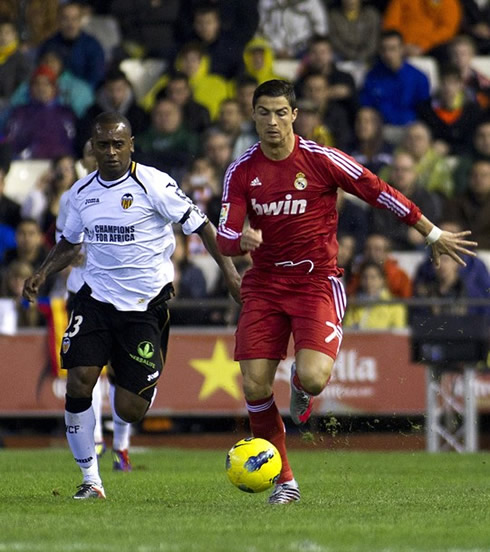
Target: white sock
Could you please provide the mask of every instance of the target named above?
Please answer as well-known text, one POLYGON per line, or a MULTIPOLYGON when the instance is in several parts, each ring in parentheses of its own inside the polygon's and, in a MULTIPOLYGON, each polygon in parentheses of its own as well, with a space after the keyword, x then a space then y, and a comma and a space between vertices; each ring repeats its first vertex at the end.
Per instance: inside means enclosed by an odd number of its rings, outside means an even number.
POLYGON ((94 413, 95 418, 95 422, 94 437, 96 443, 99 443, 103 441, 102 407, 103 400, 102 395, 102 385, 99 377, 96 384, 93 389, 92 394, 92 405, 94 413))
POLYGON ((111 383, 109 386, 109 394, 114 426, 113 429, 113 444, 112 446, 113 450, 125 450, 129 449, 131 428, 131 424, 121 419, 118 415, 115 408, 115 386, 111 383))
POLYGON ((82 472, 84 482, 89 482, 101 485, 101 479, 99 475, 94 436, 95 418, 92 406, 84 412, 76 413, 65 411, 65 419, 67 439, 72 453, 82 472))

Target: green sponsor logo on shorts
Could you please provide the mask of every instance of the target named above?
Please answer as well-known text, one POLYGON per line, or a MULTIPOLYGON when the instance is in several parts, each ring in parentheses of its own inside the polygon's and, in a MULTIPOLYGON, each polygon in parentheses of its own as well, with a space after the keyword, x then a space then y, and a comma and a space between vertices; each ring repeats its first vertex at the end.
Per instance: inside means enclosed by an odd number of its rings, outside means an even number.
POLYGON ((145 341, 138 344, 137 351, 138 355, 144 359, 149 359, 153 357, 154 353, 154 348, 152 343, 147 341, 145 341))

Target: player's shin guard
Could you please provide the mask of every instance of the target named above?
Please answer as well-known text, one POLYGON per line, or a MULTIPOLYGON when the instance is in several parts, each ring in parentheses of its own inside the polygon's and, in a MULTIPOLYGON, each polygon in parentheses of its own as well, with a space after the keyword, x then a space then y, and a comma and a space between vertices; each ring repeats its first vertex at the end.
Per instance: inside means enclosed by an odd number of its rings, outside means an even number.
POLYGON ((292 480, 294 476, 288 461, 286 447, 286 434, 285 427, 274 400, 274 396, 272 394, 269 398, 246 402, 252 433, 255 437, 259 437, 270 441, 278 450, 281 456, 282 462, 282 470, 278 483, 292 480))
POLYGON ((65 412, 65 420, 67 440, 75 460, 79 466, 82 472, 84 482, 89 482, 97 484, 101 484, 95 447, 94 431, 95 425, 95 418, 91 402, 91 398, 74 398, 66 395, 65 412))

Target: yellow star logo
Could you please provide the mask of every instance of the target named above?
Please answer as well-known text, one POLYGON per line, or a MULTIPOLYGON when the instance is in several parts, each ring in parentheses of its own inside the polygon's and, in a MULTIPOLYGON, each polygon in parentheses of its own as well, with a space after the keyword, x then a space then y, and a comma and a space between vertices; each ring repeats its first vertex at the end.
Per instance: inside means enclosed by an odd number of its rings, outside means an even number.
POLYGON ((222 339, 217 339, 214 349, 212 357, 208 359, 191 359, 190 364, 194 369, 203 374, 205 378, 198 398, 202 400, 206 399, 220 388, 237 400, 239 399, 241 394, 236 379, 236 375, 240 373, 239 364, 229 357, 225 344, 222 339))

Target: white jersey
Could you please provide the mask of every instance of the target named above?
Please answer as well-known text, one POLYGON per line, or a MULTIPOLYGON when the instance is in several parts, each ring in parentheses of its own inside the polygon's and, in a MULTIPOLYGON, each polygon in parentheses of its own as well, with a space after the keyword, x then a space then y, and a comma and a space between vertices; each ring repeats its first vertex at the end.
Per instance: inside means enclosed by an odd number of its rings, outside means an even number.
POLYGON ((97 171, 76 182, 70 190, 68 215, 63 230, 63 237, 70 243, 85 243, 87 256, 84 279, 92 291, 91 295, 97 300, 113 304, 116 309, 123 311, 146 311, 149 302, 175 277, 171 256, 176 245, 171 223, 181 223, 184 234, 188 235, 197 230, 207 222, 207 218, 180 189, 174 179, 157 169, 132 162, 129 172, 116 181, 104 181, 97 171))
MULTIPOLYGON (((84 257, 82 265, 71 268, 66 285, 68 292, 77 293, 84 283, 83 274, 86 262, 85 253, 85 246, 82 246, 82 253, 84 257)), ((61 237, 68 213, 69 203, 69 196, 71 189, 64 192, 60 198, 58 215, 56 221, 56 242, 58 242, 61 237)))

